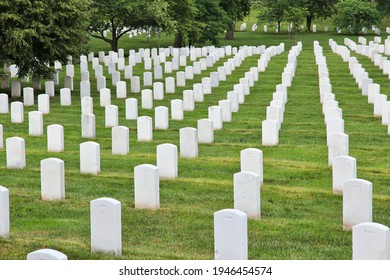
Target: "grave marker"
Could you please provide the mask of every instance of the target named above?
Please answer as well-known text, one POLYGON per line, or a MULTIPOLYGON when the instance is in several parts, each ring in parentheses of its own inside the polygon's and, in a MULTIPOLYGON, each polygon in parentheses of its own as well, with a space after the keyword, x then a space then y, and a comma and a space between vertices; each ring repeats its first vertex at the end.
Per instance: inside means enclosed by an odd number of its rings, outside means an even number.
POLYGON ((56 124, 51 125, 47 126, 47 138, 48 152, 63 152, 64 150, 64 130, 63 126, 56 124))
POLYGON ((256 219, 260 219, 260 195, 261 179, 259 175, 252 172, 245 171, 234 174, 234 209, 240 210, 247 214, 248 218, 256 219))
POLYGON ((108 253, 120 256, 122 252, 121 221, 121 203, 115 199, 109 198, 101 198, 90 201, 90 209, 91 217, 90 215, 91 229, 91 252, 99 252, 108 253))
POLYGON ((32 111, 28 113, 29 119, 29 135, 32 136, 42 136, 43 134, 43 115, 41 112, 37 111, 32 111))
POLYGON ((97 175, 100 173, 100 145, 95 142, 89 141, 80 144, 80 171, 81 173, 97 175))
POLYGON ((343 230, 351 230, 353 226, 358 224, 372 221, 372 183, 368 181, 361 179, 352 179, 344 182, 343 193, 343 230))
POLYGON ((18 137, 11 137, 6 139, 6 152, 7 168, 10 169, 24 169, 26 166, 25 142, 26 141, 22 138, 18 137))
POLYGON ((128 154, 130 150, 129 143, 129 128, 124 126, 116 126, 112 127, 112 154, 117 155, 126 155, 128 154))
POLYGON ((65 200, 65 180, 64 161, 57 158, 49 158, 47 159, 41 160, 40 164, 41 180, 41 199, 46 201, 59 200, 65 200))
POLYGON ((180 157, 183 158, 194 158, 198 157, 198 133, 197 129, 191 127, 187 127, 185 128, 181 128, 180 131, 180 157))
POLYGON ((161 144, 157 146, 157 166, 159 170, 159 174, 160 178, 165 178, 174 179, 178 177, 178 150, 176 145, 165 143, 166 144, 161 144))
POLYGON ((148 164, 144 164, 134 167, 134 184, 135 204, 135 208, 145 209, 156 209, 160 207, 159 181, 159 168, 156 166, 148 164))
POLYGON ((384 225, 377 223, 368 222, 366 223, 361 223, 353 226, 352 231, 352 260, 390 260, 390 231, 388 227, 384 225))
POLYGON ((214 213, 214 244, 215 260, 248 260, 248 245, 247 222, 247 215, 243 212, 239 210, 229 209, 224 209, 214 213))
POLYGON ((0 237, 5 238, 9 237, 10 233, 10 220, 9 191, 8 189, 2 186, 0 186, 0 237))
POLYGON ((152 119, 151 117, 146 116, 142 116, 137 118, 137 140, 140 141, 151 141, 153 140, 152 119))

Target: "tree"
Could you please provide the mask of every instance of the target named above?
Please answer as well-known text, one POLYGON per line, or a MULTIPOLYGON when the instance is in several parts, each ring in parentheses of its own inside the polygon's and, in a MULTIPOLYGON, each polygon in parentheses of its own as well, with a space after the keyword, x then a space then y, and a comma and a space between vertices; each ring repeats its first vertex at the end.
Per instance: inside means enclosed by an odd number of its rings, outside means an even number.
POLYGON ((362 0, 342 0, 336 5, 337 13, 334 18, 334 25, 339 28, 345 28, 349 32, 353 34, 357 34, 362 31, 363 28, 369 28, 376 25, 380 23, 380 15, 375 2, 369 2, 362 0))
POLYGON ((224 32, 228 22, 228 19, 224 10, 219 5, 219 0, 169 0, 169 5, 171 13, 171 16, 177 24, 174 30, 175 38, 173 46, 176 47, 183 47, 187 41, 189 45, 202 44, 209 41, 213 44, 218 44, 218 36, 224 32))
POLYGON ((390 1, 388 0, 375 0, 377 3, 378 7, 380 7, 380 13, 385 16, 390 16, 390 1))
POLYGON ((36 76, 41 77, 51 77, 54 70, 48 66, 55 61, 59 61, 66 64, 68 55, 76 56, 81 54, 83 50, 83 46, 87 43, 88 9, 88 0, 2 0, 0 3, 0 43, 1 47, 0 58, 4 62, 17 64, 18 68, 18 74, 20 78, 31 73, 36 76))
POLYGON ((338 0, 303 0, 303 4, 302 2, 303 7, 307 8, 308 12, 308 13, 306 17, 306 27, 308 31, 311 31, 311 26, 313 19, 318 18, 327 18, 332 16, 335 12, 335 4, 336 4, 338 0))
POLYGON ((285 11, 284 18, 287 22, 291 23, 291 29, 289 29, 289 37, 292 31, 295 33, 295 37, 302 23, 305 19, 306 17, 309 13, 307 9, 306 8, 298 7, 291 7, 291 8, 285 11))
POLYGON ((260 12, 258 18, 259 19, 259 23, 268 23, 272 25, 276 23, 277 29, 277 33, 280 33, 281 29, 281 23, 285 20, 284 17, 285 15, 287 10, 291 8, 294 4, 292 0, 261 0, 260 2, 259 0, 260 12))
POLYGON ((199 44, 203 44, 210 41, 213 45, 218 45, 219 41, 218 36, 224 33, 229 22, 229 19, 226 13, 219 5, 219 0, 196 0, 196 6, 198 13, 196 14, 195 21, 199 23, 200 29, 198 32, 189 32, 189 45, 199 44))
POLYGON ((173 23, 168 13, 168 3, 164 0, 138 0, 134 1, 124 0, 93 0, 91 3, 91 12, 92 16, 90 30, 91 36, 102 40, 110 44, 113 51, 117 51, 119 39, 129 31, 141 28, 154 26, 155 27, 171 28, 173 23))
POLYGON ((188 33, 192 30, 198 31, 200 27, 199 28, 199 23, 195 22, 195 17, 198 11, 193 0, 168 0, 170 16, 176 21, 176 25, 172 33, 174 33, 175 37, 173 44, 174 47, 183 47, 185 39, 188 33))
POLYGON ((235 24, 236 26, 237 21, 243 20, 248 14, 249 16, 251 5, 251 1, 249 0, 221 0, 220 5, 226 13, 229 19, 227 28, 225 36, 225 39, 230 40, 234 39, 235 24))

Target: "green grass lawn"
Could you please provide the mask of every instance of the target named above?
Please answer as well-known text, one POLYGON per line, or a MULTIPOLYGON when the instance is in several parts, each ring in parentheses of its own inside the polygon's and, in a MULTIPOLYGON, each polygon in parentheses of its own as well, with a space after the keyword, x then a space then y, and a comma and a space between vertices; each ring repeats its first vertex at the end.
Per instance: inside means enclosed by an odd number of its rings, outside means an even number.
MULTIPOLYGON (((0 240, 0 259, 25 259, 29 252, 43 248, 52 248, 65 253, 69 259, 214 259, 213 212, 233 207, 233 174, 240 171, 240 150, 251 147, 262 149, 264 156, 264 184, 261 190, 261 220, 248 220, 249 259, 352 259, 351 233, 342 230, 342 197, 332 193, 332 172, 327 163, 326 130, 320 104, 318 78, 313 49, 313 41, 318 40, 323 47, 330 72, 330 79, 345 121, 345 131, 350 137, 350 155, 356 158, 358 178, 373 182, 373 221, 390 226, 390 138, 387 134, 387 127, 381 125, 380 119, 373 117, 373 107, 361 93, 348 70, 348 65, 328 47, 328 39, 332 38, 341 44, 346 35, 333 33, 299 33, 296 38, 287 34, 264 33, 261 26, 257 32, 251 32, 249 23, 246 32, 236 32, 234 41, 221 40, 221 45, 272 46, 284 42, 287 48, 283 54, 273 57, 266 71, 260 77, 231 123, 224 123, 223 129, 215 132, 215 144, 199 144, 199 157, 195 159, 179 159, 179 179, 160 181, 160 209, 154 211, 135 209, 133 168, 140 164, 156 164, 156 145, 163 143, 179 144, 179 129, 186 126, 195 127, 198 119, 207 118, 207 107, 218 104, 250 68, 257 65, 258 56, 250 57, 210 95, 206 95, 204 103, 196 103, 195 112, 186 112, 184 121, 170 121, 168 131, 154 131, 153 142, 136 142, 136 121, 125 120, 125 101, 115 99, 115 90, 107 73, 107 85, 112 91, 112 104, 119 106, 119 124, 130 128, 130 154, 125 156, 111 155, 111 129, 104 128, 104 109, 99 107, 99 98, 95 81, 90 79, 96 119, 96 141, 101 145, 101 173, 97 176, 79 174, 79 144, 88 140, 81 138, 81 106, 79 89, 80 73, 76 66, 75 90, 72 94, 72 107, 60 107, 59 90, 63 87, 64 73, 61 73, 61 84, 56 87, 56 96, 51 99, 51 113, 44 116, 45 135, 41 137, 28 137, 28 111, 37 110, 37 105, 25 108, 25 123, 18 125, 10 123, 10 115, 0 115, 0 122, 4 127, 4 139, 18 135, 26 140, 27 168, 23 170, 10 170, 6 168, 6 150, 0 150, 0 184, 10 190, 11 236, 0 240), (122 257, 93 253, 90 249, 90 201, 102 197, 111 197, 122 202, 122 257), (281 74, 287 62, 288 51, 298 40, 303 42, 303 50, 299 57, 296 75, 290 88, 278 146, 264 148, 261 144, 261 125, 276 85, 281 83, 281 74), (57 202, 48 202, 40 200, 40 160, 55 156, 65 161, 66 200, 57 202), (65 153, 47 153, 46 126, 56 123, 63 125, 65 133, 65 153)), ((226 57, 182 88, 176 88, 176 94, 166 94, 164 101, 154 101, 154 107, 162 105, 170 107, 170 100, 182 97, 182 90, 188 89, 222 65, 226 57)), ((390 89, 388 78, 366 58, 356 55, 376 83, 381 84, 381 92, 387 94, 390 89)), ((126 50, 158 46, 157 38, 151 38, 148 43, 144 35, 133 39, 124 38, 119 45, 126 50)), ((109 50, 106 44, 91 38, 89 51, 109 50)), ((170 46, 173 37, 165 36, 160 39, 160 46, 170 46)), ((139 114, 154 117, 154 110, 143 109, 139 108, 139 114)), ((143 64, 138 64, 134 69, 134 75, 142 76, 143 64)), ((130 94, 128 85, 128 97, 136 97, 140 103, 140 94, 130 94)), ((372 41, 373 33, 366 37, 372 41)), ((356 42, 358 37, 348 36, 356 42)), ((248 22, 255 22, 253 16, 248 22)))

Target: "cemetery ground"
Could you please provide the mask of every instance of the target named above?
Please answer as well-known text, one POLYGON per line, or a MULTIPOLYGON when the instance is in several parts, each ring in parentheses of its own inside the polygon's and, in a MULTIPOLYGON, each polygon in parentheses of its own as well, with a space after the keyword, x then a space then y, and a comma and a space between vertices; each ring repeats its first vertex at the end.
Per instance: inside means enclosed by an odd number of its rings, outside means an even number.
MULTIPOLYGON (((60 85, 56 87, 56 95, 50 99, 50 113, 44 116, 44 136, 34 137, 28 135, 28 112, 36 110, 37 106, 25 107, 23 124, 11 124, 9 114, 0 114, 0 122, 4 128, 4 139, 18 135, 26 140, 26 169, 6 169, 6 149, 0 150, 0 184, 10 190, 10 237, 0 239, 0 259, 25 259, 28 253, 43 248, 50 248, 63 252, 70 259, 214 259, 213 213, 222 209, 233 208, 233 174, 240 172, 240 151, 247 148, 257 148, 263 151, 264 165, 264 183, 261 187, 261 220, 248 220, 248 259, 352 259, 352 232, 343 230, 342 197, 332 192, 332 169, 328 164, 328 152, 326 144, 326 129, 320 101, 318 76, 312 41, 317 40, 323 48, 327 60, 331 82, 345 121, 345 131, 349 136, 349 155, 357 159, 357 177, 373 182, 373 221, 390 226, 390 137, 380 118, 373 116, 373 109, 349 73, 348 64, 331 51, 327 41, 332 38, 342 45, 345 36, 357 41, 357 37, 334 33, 298 34, 297 38, 261 32, 252 33, 249 27, 246 32, 237 32, 234 42, 221 42, 235 46, 275 46, 284 41, 286 51, 272 58, 266 71, 259 73, 259 78, 237 113, 233 113, 232 122, 223 124, 223 129, 214 131, 214 144, 199 144, 199 157, 194 159, 179 158, 179 175, 177 179, 160 181, 160 208, 156 210, 136 209, 134 203, 134 167, 141 164, 156 164, 156 145, 171 142, 179 147, 179 128, 196 127, 198 119, 207 118, 208 106, 217 105, 250 68, 257 65, 258 55, 247 58, 239 68, 208 95, 203 102, 196 102, 194 112, 185 112, 183 121, 169 120, 169 130, 153 130, 153 142, 137 142, 137 121, 125 119, 125 100, 115 98, 115 88, 111 86, 111 79, 107 77, 107 87, 111 89, 111 102, 119 107, 119 124, 130 128, 130 154, 122 156, 111 154, 111 128, 105 128, 104 108, 100 107, 95 78, 90 81, 96 119, 96 138, 101 150, 101 172, 98 176, 80 174, 79 144, 89 140, 81 138, 80 71, 76 66, 72 106, 60 106, 59 89, 64 86, 64 70, 60 76, 60 85), (91 252, 90 227, 90 201, 102 197, 118 199, 122 205, 122 257, 91 252), (278 145, 270 147, 261 146, 262 122, 276 85, 281 83, 281 74, 287 62, 288 51, 297 41, 302 41, 303 49, 297 60, 298 66, 292 86, 288 88, 288 99, 278 145), (40 160, 51 157, 61 158, 65 163, 66 199, 61 201, 42 201, 40 185, 40 160), (46 127, 51 124, 64 125, 65 151, 61 153, 47 152, 46 127)), ((206 77, 226 60, 222 59, 212 67, 198 75, 184 87, 176 87, 175 94, 165 94, 164 100, 153 100, 153 106, 169 106, 172 99, 182 99, 182 92, 206 77)), ((388 79, 368 58, 354 54, 376 82, 380 84, 382 93, 388 94, 390 88, 388 79)), ((156 38, 145 44, 145 38, 126 39, 119 45, 126 50, 142 47, 157 47, 156 38)), ((130 93, 129 80, 127 97, 138 98, 138 115, 154 117, 154 109, 141 109, 141 94, 130 93)), ((91 40, 90 51, 109 50, 97 41, 91 40)), ((143 62, 134 67, 134 75, 142 77, 143 67, 143 62)), ((161 38, 160 45, 167 47, 170 43, 169 38, 161 38)), ((35 97, 45 89, 42 82, 42 91, 35 90, 35 97)), ((372 40, 372 34, 366 37, 372 40)))

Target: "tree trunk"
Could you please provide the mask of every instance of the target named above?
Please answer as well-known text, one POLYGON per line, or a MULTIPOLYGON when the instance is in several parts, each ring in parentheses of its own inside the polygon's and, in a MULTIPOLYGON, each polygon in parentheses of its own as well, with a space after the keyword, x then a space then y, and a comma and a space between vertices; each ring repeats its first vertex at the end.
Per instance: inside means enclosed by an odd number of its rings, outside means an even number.
POLYGON ((225 39, 228 40, 233 40, 234 38, 235 23, 232 23, 230 27, 229 25, 229 28, 226 33, 225 35, 225 39))
POLYGON ((178 33, 175 36, 173 46, 175 48, 179 48, 183 46, 183 38, 182 34, 178 33))
POLYGON ((113 31, 112 35, 112 39, 110 43, 111 45, 111 50, 117 52, 118 50, 118 43, 119 39, 115 33, 113 31))
POLYGON ((306 27, 308 32, 312 32, 311 31, 312 15, 308 15, 306 18, 306 27))
POLYGON ((281 30, 281 21, 278 21, 277 24, 277 33, 280 34, 281 30))

